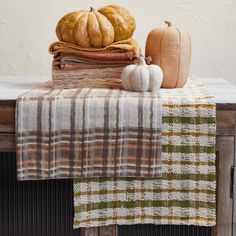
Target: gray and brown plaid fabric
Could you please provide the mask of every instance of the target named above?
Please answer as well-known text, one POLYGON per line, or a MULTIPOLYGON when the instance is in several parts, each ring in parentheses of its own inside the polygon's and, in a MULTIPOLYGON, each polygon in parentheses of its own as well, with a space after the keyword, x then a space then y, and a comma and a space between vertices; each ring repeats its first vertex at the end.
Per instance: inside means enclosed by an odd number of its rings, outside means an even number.
POLYGON ((125 177, 129 176, 138 177, 140 176, 149 177, 159 176, 161 172, 161 125, 162 121, 160 100, 157 93, 138 93, 119 90, 103 89, 91 89, 87 88, 79 89, 52 89, 50 83, 46 84, 23 95, 18 98, 17 103, 16 123, 17 131, 17 172, 18 180, 47 179, 62 178, 95 177, 125 177))

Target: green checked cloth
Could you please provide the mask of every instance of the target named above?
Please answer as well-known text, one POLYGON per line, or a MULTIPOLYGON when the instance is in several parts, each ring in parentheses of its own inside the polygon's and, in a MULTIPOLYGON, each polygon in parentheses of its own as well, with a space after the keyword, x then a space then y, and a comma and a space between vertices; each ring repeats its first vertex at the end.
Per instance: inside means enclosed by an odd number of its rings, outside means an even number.
POLYGON ((191 77, 185 87, 180 89, 161 89, 160 94, 162 102, 162 178, 102 178, 78 179, 74 181, 74 207, 75 211, 74 220, 74 228, 87 227, 92 227, 116 224, 181 224, 190 225, 213 226, 216 222, 216 185, 215 152, 216 118, 214 98, 210 95, 199 79, 191 77))

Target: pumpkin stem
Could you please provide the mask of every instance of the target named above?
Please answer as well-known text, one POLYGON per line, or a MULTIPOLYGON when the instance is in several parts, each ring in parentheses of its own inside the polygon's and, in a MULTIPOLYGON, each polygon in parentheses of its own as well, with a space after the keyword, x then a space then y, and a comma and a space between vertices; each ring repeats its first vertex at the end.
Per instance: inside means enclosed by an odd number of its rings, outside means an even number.
POLYGON ((144 57, 142 56, 140 56, 139 61, 139 65, 146 65, 146 62, 144 57))
POLYGON ((92 12, 96 10, 92 7, 90 7, 90 12, 92 12))
POLYGON ((165 24, 169 25, 167 26, 170 27, 172 26, 172 23, 169 21, 165 21, 165 24))

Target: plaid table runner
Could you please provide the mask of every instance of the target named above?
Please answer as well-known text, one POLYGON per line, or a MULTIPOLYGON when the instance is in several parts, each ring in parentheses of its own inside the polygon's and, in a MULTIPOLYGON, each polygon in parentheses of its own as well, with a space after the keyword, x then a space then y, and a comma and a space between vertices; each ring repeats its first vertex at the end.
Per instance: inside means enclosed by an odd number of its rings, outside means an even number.
POLYGON ((19 97, 17 101, 16 123, 17 139, 17 172, 18 180, 65 178, 101 176, 109 177, 120 176, 126 177, 129 176, 159 176, 161 171, 160 161, 161 163, 161 109, 160 100, 157 93, 141 93, 129 92, 121 90, 101 89, 52 89, 49 83, 19 97))
POLYGON ((213 97, 210 96, 205 88, 198 79, 190 78, 185 88, 179 89, 161 90, 160 95, 163 102, 162 111, 162 179, 152 178, 105 178, 79 179, 74 181, 74 207, 75 211, 74 222, 74 228, 98 226, 114 224, 181 224, 190 225, 213 226, 216 222, 216 210, 215 193, 216 189, 215 156, 215 134, 216 130, 215 119, 215 105, 213 97))

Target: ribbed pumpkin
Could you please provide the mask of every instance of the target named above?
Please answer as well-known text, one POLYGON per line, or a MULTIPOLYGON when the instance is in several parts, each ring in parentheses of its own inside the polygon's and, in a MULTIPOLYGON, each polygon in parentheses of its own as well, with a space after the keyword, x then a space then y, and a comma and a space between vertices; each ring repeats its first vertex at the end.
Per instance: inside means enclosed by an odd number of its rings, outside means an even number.
POLYGON ((97 12, 99 12, 105 16, 110 21, 114 28, 115 34, 115 41, 118 41, 127 39, 131 37, 136 28, 135 18, 131 15, 131 13, 124 8, 120 6, 112 4, 102 8, 97 12))
POLYGON ((89 11, 83 10, 70 13, 62 17, 62 18, 58 23, 56 29, 56 33, 59 40, 64 41, 70 43, 77 44, 82 47, 88 48, 89 47, 94 47, 98 48, 108 46, 114 42, 127 39, 131 37, 135 29, 135 20, 133 16, 124 8, 116 5, 109 5, 109 6, 102 8, 98 11, 95 11, 92 7, 89 11))
POLYGON ((187 80, 189 73, 191 57, 191 41, 190 37, 188 33, 181 29, 172 27, 171 22, 165 21, 167 28, 159 28, 152 30, 149 34, 147 38, 146 45, 146 57, 150 56, 152 59, 152 63, 158 65, 162 68, 164 75, 162 86, 164 88, 180 88, 184 86, 187 80))
POLYGON ((144 92, 150 91, 155 92, 159 90, 161 86, 163 78, 163 73, 160 67, 156 65, 147 65, 144 58, 140 56, 140 62, 136 65, 132 64, 125 67, 122 71, 121 75, 122 85, 124 89, 129 91, 144 92))

